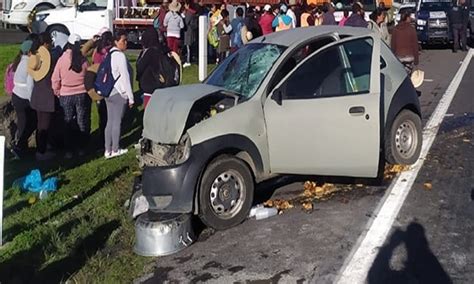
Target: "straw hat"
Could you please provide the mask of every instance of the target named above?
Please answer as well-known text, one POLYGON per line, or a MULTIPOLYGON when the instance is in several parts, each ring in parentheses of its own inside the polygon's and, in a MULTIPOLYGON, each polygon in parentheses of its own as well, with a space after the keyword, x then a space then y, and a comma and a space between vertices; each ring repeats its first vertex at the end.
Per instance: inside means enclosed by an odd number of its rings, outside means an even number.
POLYGON ((35 81, 39 81, 46 77, 50 70, 51 64, 51 57, 50 53, 46 47, 42 46, 38 49, 36 54, 29 57, 28 64, 28 72, 32 77, 35 81))
POLYGON ((173 1, 170 5, 169 3, 169 10, 175 12, 179 12, 181 9, 181 4, 178 2, 177 1, 173 1))
POLYGON ((411 76, 411 80, 415 88, 417 88, 421 86, 424 80, 424 71, 420 70, 416 70, 412 72, 411 76))

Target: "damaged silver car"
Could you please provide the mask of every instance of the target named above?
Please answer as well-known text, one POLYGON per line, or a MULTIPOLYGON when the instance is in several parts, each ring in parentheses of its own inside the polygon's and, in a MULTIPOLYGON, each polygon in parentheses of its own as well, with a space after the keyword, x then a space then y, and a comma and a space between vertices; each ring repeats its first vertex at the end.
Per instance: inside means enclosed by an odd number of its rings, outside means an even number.
POLYGON ((252 204, 256 184, 273 176, 282 175, 314 175, 376 178, 381 175, 384 163, 412 164, 417 161, 421 148, 421 114, 417 93, 402 65, 378 36, 367 29, 330 27, 309 27, 270 34, 254 40, 223 61, 202 84, 189 85, 157 90, 146 109, 139 162, 143 170, 142 189, 151 210, 157 212, 197 214, 205 224, 216 229, 224 229, 237 225, 247 217, 252 204))

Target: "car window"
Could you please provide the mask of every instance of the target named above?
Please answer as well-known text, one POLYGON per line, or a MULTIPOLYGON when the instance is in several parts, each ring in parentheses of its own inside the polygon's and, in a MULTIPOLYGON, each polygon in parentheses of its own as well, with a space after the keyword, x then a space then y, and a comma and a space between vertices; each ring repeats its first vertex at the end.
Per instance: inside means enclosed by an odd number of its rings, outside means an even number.
POLYGON ((276 61, 284 51, 285 47, 272 44, 255 43, 246 45, 233 54, 217 67, 215 71, 207 78, 206 84, 222 87, 226 89, 237 93, 246 98, 252 97, 276 61))
POLYGON ((93 11, 102 10, 107 8, 107 0, 84 0, 79 6, 79 10, 82 11, 93 11))
POLYGON ((367 93, 370 89, 370 81, 372 53, 372 41, 365 39, 359 39, 333 46, 314 56, 302 64, 290 77, 286 82, 285 93, 285 98, 290 99, 297 99, 340 96, 361 93, 367 93))

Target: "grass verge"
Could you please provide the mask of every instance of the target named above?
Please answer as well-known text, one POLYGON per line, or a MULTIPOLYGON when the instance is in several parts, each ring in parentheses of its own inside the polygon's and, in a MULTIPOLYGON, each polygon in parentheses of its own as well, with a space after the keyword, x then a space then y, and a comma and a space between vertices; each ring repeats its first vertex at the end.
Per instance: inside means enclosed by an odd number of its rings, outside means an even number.
MULTIPOLYGON (((134 225, 127 215, 124 203, 129 197, 134 177, 140 173, 135 158, 135 150, 131 149, 127 155, 111 160, 103 160, 101 152, 91 152, 88 156, 78 159, 64 161, 60 155, 55 161, 40 165, 31 158, 20 161, 6 161, 5 170, 5 187, 3 240, 5 245, 0 250, 0 283, 56 283, 71 280, 78 283, 128 283, 148 272, 152 267, 153 258, 146 258, 135 255, 132 250, 134 242, 134 225), (23 192, 11 185, 15 180, 27 174, 37 167, 46 177, 55 176, 59 178, 59 190, 39 201, 36 194, 23 192)), ((141 133, 143 111, 139 108, 128 113, 122 139, 123 144, 129 146, 136 142, 141 133)), ((17 45, 0 45, 0 68, 4 68, 16 54, 17 45)), ((197 65, 184 69, 183 84, 197 83, 197 65)), ((97 128, 97 111, 93 108, 92 117, 93 137, 97 128)), ((135 65, 136 57, 130 56, 131 64, 135 65)))

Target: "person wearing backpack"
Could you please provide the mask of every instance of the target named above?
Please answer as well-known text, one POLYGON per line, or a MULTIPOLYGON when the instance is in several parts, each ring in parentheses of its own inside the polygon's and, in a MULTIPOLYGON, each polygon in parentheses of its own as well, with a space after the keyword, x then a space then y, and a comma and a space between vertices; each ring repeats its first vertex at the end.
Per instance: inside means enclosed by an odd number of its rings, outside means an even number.
POLYGON ((28 142, 29 138, 35 129, 36 115, 30 104, 30 100, 33 87, 33 78, 28 74, 27 69, 29 54, 33 41, 29 40, 25 40, 21 45, 19 53, 10 67, 14 75, 10 79, 13 86, 11 94, 12 98, 12 104, 15 110, 17 121, 16 120, 17 128, 15 138, 11 151, 17 158, 21 158, 28 149, 28 142))
POLYGON ((159 88, 158 83, 160 82, 155 77, 153 72, 156 67, 160 65, 160 59, 162 58, 164 51, 160 50, 160 46, 158 40, 158 35, 154 29, 147 29, 142 35, 141 43, 143 48, 137 59, 136 64, 137 75, 136 76, 140 89, 143 93, 143 105, 144 109, 145 109, 155 89, 159 88))
POLYGON ((105 144, 105 129, 107 122, 107 112, 106 103, 102 96, 99 96, 93 89, 97 71, 100 65, 105 59, 113 45, 114 41, 113 35, 108 28, 102 28, 95 37, 97 39, 93 39, 84 44, 81 50, 84 56, 90 55, 90 51, 92 50, 92 63, 88 70, 86 73, 87 82, 86 89, 92 100, 96 103, 99 117, 99 139, 98 144, 101 150, 105 144))
POLYGON ((185 5, 185 15, 184 19, 185 25, 184 40, 184 44, 186 47, 186 61, 183 66, 185 68, 191 66, 192 52, 196 43, 197 39, 198 29, 198 17, 196 9, 193 5, 192 0, 186 0, 185 5))
POLYGON ((127 34, 123 31, 119 31, 114 36, 114 46, 110 51, 106 58, 99 68, 98 76, 99 81, 103 80, 99 74, 102 67, 108 62, 112 77, 113 87, 109 94, 100 94, 103 96, 107 106, 107 123, 105 131, 105 150, 104 157, 108 159, 126 154, 128 150, 119 148, 119 143, 121 135, 121 123, 127 104, 131 109, 134 104, 134 98, 132 88, 132 74, 133 70, 124 53, 127 49, 127 34))
POLYGON ((64 138, 64 144, 66 149, 65 158, 70 160, 73 156, 73 151, 77 150, 79 156, 83 156, 89 140, 91 121, 91 100, 86 91, 84 85, 84 80, 88 64, 87 60, 83 55, 81 51, 81 38, 76 34, 71 34, 65 47, 65 51, 56 64, 52 77, 52 86, 54 93, 59 99, 61 108, 63 112, 65 129, 64 138))
POLYGON ((179 43, 181 36, 181 31, 184 27, 184 21, 179 12, 181 9, 181 4, 175 0, 169 5, 169 11, 166 15, 164 21, 164 25, 168 33, 166 34, 168 47, 173 51, 179 54, 179 43))

